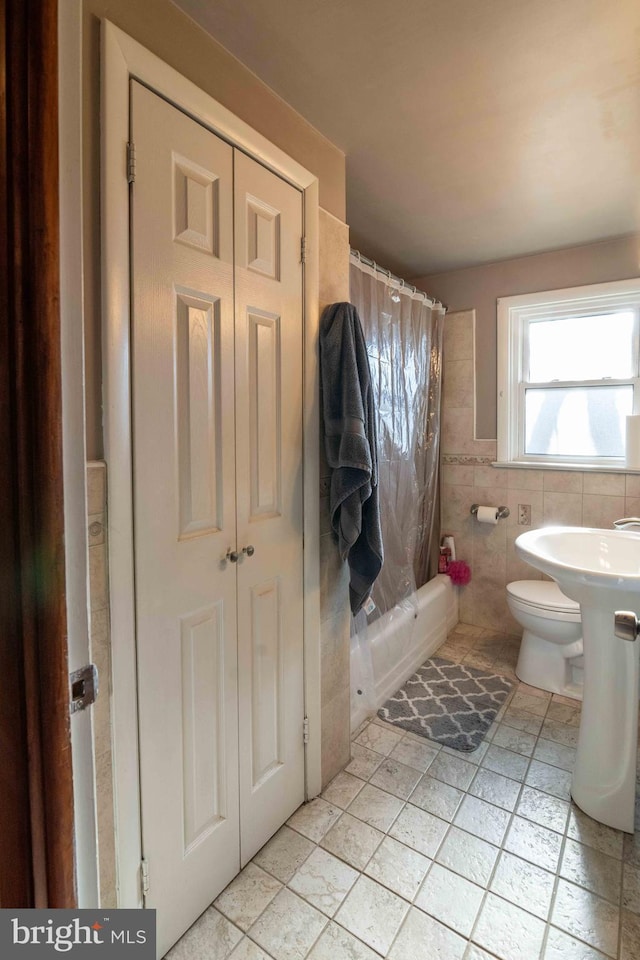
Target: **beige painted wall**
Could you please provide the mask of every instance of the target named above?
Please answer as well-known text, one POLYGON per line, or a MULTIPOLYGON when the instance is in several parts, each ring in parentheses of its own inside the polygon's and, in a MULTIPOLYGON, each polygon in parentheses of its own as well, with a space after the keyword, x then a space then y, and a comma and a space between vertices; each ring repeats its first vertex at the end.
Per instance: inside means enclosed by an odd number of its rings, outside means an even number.
POLYGON ((622 238, 445 273, 417 278, 414 283, 446 304, 450 312, 476 309, 476 437, 493 440, 496 436, 496 300, 500 297, 636 277, 640 274, 640 236, 622 238))
POLYGON ((103 454, 101 415, 102 356, 100 315, 99 180, 100 139, 99 132, 100 18, 107 18, 204 90, 318 177, 321 206, 341 220, 345 219, 345 155, 212 38, 167 0, 84 0, 83 40, 84 234, 86 390, 87 414, 87 457, 99 460, 103 454))

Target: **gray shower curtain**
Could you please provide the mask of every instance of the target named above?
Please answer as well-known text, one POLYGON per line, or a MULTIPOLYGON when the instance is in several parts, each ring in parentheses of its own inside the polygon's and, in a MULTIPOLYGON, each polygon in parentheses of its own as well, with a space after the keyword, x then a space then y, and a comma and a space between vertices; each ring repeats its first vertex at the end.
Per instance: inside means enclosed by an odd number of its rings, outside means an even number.
POLYGON ((357 254, 351 254, 350 297, 357 309, 363 326, 377 406, 380 503, 385 560, 372 595, 380 614, 411 598, 413 592, 437 572, 439 525, 437 521, 437 496, 444 309, 421 293, 398 283, 362 262, 357 254))

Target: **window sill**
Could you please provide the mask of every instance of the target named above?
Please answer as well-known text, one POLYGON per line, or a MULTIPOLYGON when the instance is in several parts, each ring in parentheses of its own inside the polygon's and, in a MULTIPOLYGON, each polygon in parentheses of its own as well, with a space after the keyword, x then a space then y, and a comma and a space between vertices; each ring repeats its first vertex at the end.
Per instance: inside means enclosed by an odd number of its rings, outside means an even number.
POLYGON ((631 468, 624 465, 616 465, 578 464, 573 462, 559 463, 528 461, 510 461, 504 462, 498 461, 492 462, 491 466, 503 469, 567 471, 632 474, 640 475, 640 468, 631 468))

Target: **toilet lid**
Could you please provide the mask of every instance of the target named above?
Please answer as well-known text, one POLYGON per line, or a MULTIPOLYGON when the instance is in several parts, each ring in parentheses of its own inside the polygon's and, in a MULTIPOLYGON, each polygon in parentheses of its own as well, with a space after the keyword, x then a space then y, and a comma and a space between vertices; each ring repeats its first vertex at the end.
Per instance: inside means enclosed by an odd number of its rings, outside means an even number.
POLYGON ((580 607, 578 603, 565 595, 555 581, 537 580, 514 581, 507 585, 507 591, 515 598, 536 607, 559 610, 563 612, 580 613, 580 607))

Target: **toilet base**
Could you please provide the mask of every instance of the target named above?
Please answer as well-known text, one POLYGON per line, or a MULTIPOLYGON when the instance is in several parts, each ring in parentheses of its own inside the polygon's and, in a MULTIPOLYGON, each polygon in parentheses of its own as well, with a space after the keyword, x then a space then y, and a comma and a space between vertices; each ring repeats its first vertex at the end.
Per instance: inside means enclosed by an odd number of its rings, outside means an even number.
POLYGON ((577 700, 582 700, 582 657, 567 657, 563 655, 563 645, 547 641, 525 629, 523 634, 518 661, 515 670, 517 677, 528 685, 577 700))

